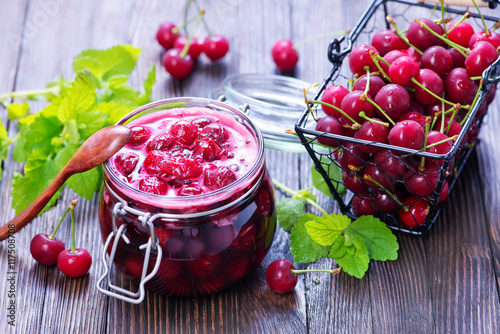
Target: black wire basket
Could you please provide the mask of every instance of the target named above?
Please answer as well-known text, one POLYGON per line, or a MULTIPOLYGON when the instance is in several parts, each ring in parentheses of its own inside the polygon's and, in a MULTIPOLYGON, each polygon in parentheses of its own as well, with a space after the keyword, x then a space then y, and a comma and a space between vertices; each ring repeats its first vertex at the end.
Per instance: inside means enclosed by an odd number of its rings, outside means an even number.
MULTIPOLYGON (((312 109, 306 108, 295 126, 295 131, 313 160, 317 171, 321 174, 338 204, 342 213, 354 219, 363 214, 360 205, 370 205, 376 210, 376 215, 392 229, 414 235, 426 235, 435 222, 441 209, 445 192, 451 191, 460 173, 477 142, 477 136, 481 126, 490 89, 496 88, 496 84, 500 79, 500 57, 482 73, 483 83, 463 127, 448 153, 444 154, 437 154, 419 150, 413 150, 382 143, 363 140, 314 130, 315 121, 311 115, 311 111, 321 117, 321 107, 311 105, 312 109), (398 211, 409 209, 414 203, 401 200, 406 197, 424 201, 427 205, 427 215, 424 222, 411 227, 402 223, 398 211), (408 179, 422 177, 426 180, 432 178, 434 182, 430 196, 418 196, 408 185, 408 179), (386 172, 384 164, 390 160, 412 168, 414 175, 403 178, 386 172), (370 182, 363 177, 362 168, 369 168, 381 174, 390 181, 390 187, 384 187, 370 182), (353 170, 338 162, 338 155, 351 154, 363 162, 361 170, 353 170), (355 156, 357 148, 371 146, 383 153, 384 159, 375 161, 372 154, 363 157, 355 156), (361 194, 350 191, 345 182, 350 176, 367 185, 369 191, 361 194), (376 196, 389 196, 394 199, 395 191, 403 195, 394 200, 397 205, 390 208, 377 206, 376 196), (423 159, 433 167, 433 175, 425 174, 415 168, 415 162, 423 159), (337 144, 332 147, 326 147, 316 141, 320 136, 337 144), (343 176, 339 178, 333 170, 342 170, 343 176)), ((369 44, 374 33, 379 30, 392 28, 386 20, 388 14, 402 27, 417 18, 422 17, 437 19, 441 18, 441 11, 439 5, 399 0, 374 0, 367 8, 349 35, 334 40, 329 44, 328 57, 334 66, 319 87, 314 99, 318 100, 326 88, 331 84, 341 84, 347 87, 348 80, 353 78, 346 60, 353 47, 362 44, 369 44)), ((469 9, 446 7, 446 16, 456 20, 469 9)), ((477 32, 483 26, 478 14, 473 13, 469 21, 477 32)), ((500 19, 484 15, 487 26, 492 27, 500 19)), ((496 7, 498 0, 489 2, 490 9, 496 7)))

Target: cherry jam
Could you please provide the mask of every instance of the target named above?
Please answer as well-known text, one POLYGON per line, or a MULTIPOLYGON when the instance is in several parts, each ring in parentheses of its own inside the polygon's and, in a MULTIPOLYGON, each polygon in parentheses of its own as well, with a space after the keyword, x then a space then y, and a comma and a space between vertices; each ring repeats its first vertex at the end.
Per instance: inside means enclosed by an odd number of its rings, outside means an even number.
MULTIPOLYGON (((146 285, 149 290, 176 295, 188 295, 216 292, 229 286, 245 277, 260 264, 270 248, 276 228, 276 214, 272 183, 266 169, 263 142, 260 132, 243 113, 222 103, 211 100, 194 98, 179 98, 160 101, 145 106, 131 113, 118 123, 132 129, 132 136, 127 144, 104 164, 104 181, 100 196, 99 218, 103 241, 113 232, 113 220, 117 228, 126 223, 125 237, 129 240, 128 244, 120 238, 113 263, 134 282, 140 282, 144 261, 145 250, 139 246, 147 243, 151 235, 150 228, 141 222, 145 214, 153 220, 155 238, 163 251, 158 272, 146 285), (126 210, 118 211, 116 206, 125 206, 126 210)), ((153 269, 157 254, 154 250, 148 264, 148 274, 153 269)))

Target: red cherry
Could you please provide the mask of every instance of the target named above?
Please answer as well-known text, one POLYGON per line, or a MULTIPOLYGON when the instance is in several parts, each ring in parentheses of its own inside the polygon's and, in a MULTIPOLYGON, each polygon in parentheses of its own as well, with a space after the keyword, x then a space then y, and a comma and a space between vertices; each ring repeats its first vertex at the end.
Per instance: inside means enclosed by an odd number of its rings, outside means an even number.
MULTIPOLYGON (((411 44, 415 46, 418 50, 425 51, 429 47, 435 45, 443 45, 443 42, 441 40, 416 22, 411 22, 405 35, 408 39, 411 44)), ((440 35, 444 35, 444 30, 442 26, 436 23, 429 19, 425 18, 421 18, 420 21, 424 22, 429 28, 435 32, 440 35)))
POLYGON ((158 195, 163 195, 167 192, 168 188, 166 183, 161 179, 155 176, 145 176, 145 177, 139 180, 138 186, 139 190, 150 193, 158 195))
POLYGON ((454 62, 452 57, 446 49, 441 46, 432 46, 425 50, 421 58, 421 64, 423 68, 431 69, 439 75, 439 76, 444 77, 453 67, 454 62))
POLYGON ((403 147, 418 150, 422 148, 424 143, 424 139, 425 134, 424 130, 420 124, 414 121, 410 120, 406 120, 401 122, 396 123, 394 127, 390 130, 388 138, 391 145, 403 147))
POLYGON ((478 87, 476 83, 470 80, 469 76, 465 68, 454 68, 447 76, 445 80, 445 86, 446 92, 449 96, 452 101, 465 105, 472 103, 473 100, 478 89, 478 87))
POLYGON ((168 134, 160 134, 149 141, 146 146, 146 151, 150 152, 151 151, 155 150, 166 151, 171 148, 174 144, 175 143, 175 139, 172 135, 168 134))
POLYGON ((500 45, 500 34, 494 32, 489 30, 490 37, 486 35, 485 31, 477 32, 472 35, 469 41, 469 49, 473 49, 475 45, 478 41, 484 41, 488 42, 494 46, 497 49, 500 45))
MULTIPOLYGON (((321 101, 332 105, 340 109, 342 101, 349 92, 349 90, 343 86, 339 85, 333 85, 326 88, 321 98, 321 101)), ((323 108, 324 113, 330 116, 337 117, 337 118, 343 115, 335 109, 321 104, 322 110, 323 108)))
POLYGON ((182 49, 173 48, 166 51, 162 59, 162 63, 167 72, 174 78, 181 79, 187 77, 192 71, 194 67, 194 63, 192 57, 187 53, 183 58, 181 55, 182 49))
MULTIPOLYGON (((422 86, 433 93, 437 96, 442 96, 444 89, 443 81, 437 73, 429 69, 421 69, 415 78, 422 86)), ((423 104, 431 104, 435 102, 437 98, 428 93, 428 92, 413 82, 412 85, 415 90, 415 96, 417 101, 423 104)))
POLYGON ((131 152, 122 152, 118 154, 117 154, 114 159, 115 166, 118 171, 125 176, 127 176, 131 174, 134 170, 139 160, 139 156, 135 153, 131 152))
POLYGON ((161 24, 157 32, 156 37, 157 40, 160 45, 164 48, 168 50, 169 49, 174 45, 174 43, 178 36, 178 30, 175 24, 168 22, 166 22, 161 24))
POLYGON ((291 292, 295 288, 298 279, 298 275, 292 272, 295 268, 293 264, 289 261, 285 259, 280 259, 272 262, 270 264, 266 270, 265 277, 267 284, 271 290, 277 293, 283 294, 291 292))
POLYGON ((142 126, 134 126, 131 130, 131 136, 127 144, 128 145, 132 147, 137 147, 141 145, 147 141, 150 138, 152 130, 148 127, 142 126))
MULTIPOLYGON (((370 78, 369 86, 368 95, 374 97, 379 91, 381 89, 385 86, 385 83, 383 79, 378 76, 374 75, 371 75, 370 78)), ((353 90, 359 90, 364 91, 366 87, 368 81, 367 76, 364 76, 359 78, 355 83, 353 87, 353 90)))
POLYGON ((173 124, 168 132, 180 143, 186 145, 190 145, 194 143, 198 136, 199 132, 197 127, 193 123, 184 120, 180 120, 173 124))
POLYGON ((416 60, 409 56, 402 56, 394 60, 390 66, 388 72, 388 74, 392 82, 401 86, 405 87, 409 86, 412 78, 418 75, 420 68, 419 64, 416 60))
MULTIPOLYGON (((188 50, 188 54, 192 57, 193 60, 196 60, 198 58, 202 51, 203 45, 203 40, 201 40, 195 37, 191 37, 191 43, 188 50)), ((187 38, 184 36, 179 36, 175 41, 173 47, 179 49, 183 49, 187 43, 187 38)))
MULTIPOLYGON (((340 122, 335 117, 331 116, 325 116, 318 120, 316 124, 315 130, 317 131, 329 133, 343 136, 345 135, 345 131, 340 122)), ((339 147, 339 141, 325 137, 319 136, 317 139, 319 143, 332 147, 339 147)))
POLYGON ((293 69, 296 65, 298 61, 299 57, 298 53, 293 47, 293 42, 288 39, 284 39, 276 42, 273 46, 271 51, 272 57, 277 67, 282 71, 288 71, 293 69))
POLYGON ((407 208, 403 207, 399 210, 399 216, 401 221, 405 226, 410 228, 419 227, 424 224, 429 211, 429 207, 427 203, 421 199, 419 199, 413 196, 409 196, 411 197, 406 198, 403 203, 407 208))
POLYGON ((229 50, 229 43, 226 38, 221 35, 212 35, 204 39, 203 44, 203 51, 208 58, 212 61, 216 61, 222 59, 226 55, 229 50))
POLYGON ((492 64, 498 57, 496 49, 493 45, 488 42, 484 41, 478 41, 474 46, 472 50, 468 56, 465 61, 465 67, 470 76, 481 76, 484 70, 492 64))
POLYGON ((379 52, 382 57, 390 51, 394 50, 403 49, 407 47, 407 45, 396 33, 389 29, 383 29, 385 30, 380 30, 375 33, 372 39, 372 44, 379 52))
POLYGON ((451 32, 450 30, 457 24, 452 22, 449 26, 447 30, 448 30, 448 36, 449 40, 462 46, 468 48, 470 39, 474 33, 473 27, 467 22, 463 21, 458 24, 451 32))
POLYGON ((355 194, 351 202, 352 212, 358 216, 365 215, 376 215, 378 212, 377 208, 375 208, 371 200, 370 201, 369 195, 362 193, 357 193, 359 194, 355 194))
POLYGON ((204 183, 205 186, 212 190, 216 190, 226 186, 236 181, 236 176, 233 171, 229 168, 225 166, 220 166, 218 167, 210 168, 205 170, 204 183))
POLYGON ((64 242, 59 239, 55 238, 50 238, 48 234, 40 233, 33 237, 30 244, 30 252, 33 258, 38 262, 45 265, 52 266, 57 264, 57 259, 59 255, 65 248, 64 242))
POLYGON ((363 44, 353 48, 349 55, 349 66, 352 73, 356 75, 362 75, 367 73, 365 68, 367 65, 372 72, 378 70, 372 58, 369 53, 369 51, 373 51, 378 54, 377 49, 371 45, 363 44))
POLYGON ((80 248, 76 248, 75 252, 73 252, 69 249, 61 252, 58 257, 57 262, 59 268, 63 274, 69 277, 75 278, 80 277, 88 273, 92 263, 92 258, 90 254, 86 249, 80 248))

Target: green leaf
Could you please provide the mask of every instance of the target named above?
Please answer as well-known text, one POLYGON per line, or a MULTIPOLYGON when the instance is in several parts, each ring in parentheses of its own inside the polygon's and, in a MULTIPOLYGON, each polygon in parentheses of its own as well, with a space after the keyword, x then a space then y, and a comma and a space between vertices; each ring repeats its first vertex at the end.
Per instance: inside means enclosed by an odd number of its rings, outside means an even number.
POLYGON ((8 117, 11 121, 24 117, 29 114, 30 109, 28 103, 25 102, 21 104, 16 103, 12 103, 8 105, 7 104, 8 117))
POLYGON ((54 149, 51 139, 60 137, 61 133, 63 129, 63 125, 57 117, 45 117, 42 111, 42 113, 29 127, 25 134, 25 144, 23 148, 24 152, 29 156, 32 151, 39 149, 43 151, 48 156, 54 149))
POLYGON ((90 49, 82 51, 73 61, 73 66, 76 73, 77 73, 84 69, 88 70, 97 78, 102 81, 107 81, 111 78, 118 75, 124 75, 129 76, 133 69, 135 68, 140 50, 129 45, 120 45, 104 50, 100 50, 90 49))
POLYGON ((337 239, 330 250, 329 258, 334 258, 341 268, 347 273, 360 279, 362 278, 368 269, 368 265, 370 260, 367 247, 360 237, 351 235, 347 232, 337 239))
POLYGON ((371 259, 382 261, 389 260, 396 260, 398 256, 398 251, 399 247, 396 236, 392 232, 386 225, 377 218, 370 216, 362 216, 347 227, 347 231, 349 231, 351 235, 361 238, 367 247, 371 259))
POLYGON ((329 246, 333 244, 339 237, 344 229, 350 224, 350 218, 346 216, 339 214, 332 214, 330 215, 324 215, 321 217, 316 217, 311 221, 305 222, 305 227, 309 236, 316 242, 321 245, 325 246, 329 246))
POLYGON ((290 237, 290 243, 291 253, 294 257, 294 261, 298 263, 308 263, 313 262, 327 255, 328 253, 328 247, 323 246, 315 242, 308 234, 305 227, 305 223, 313 220, 316 216, 312 214, 306 214, 301 216, 293 229, 292 229, 290 237))
POLYGON ((124 116, 137 107, 135 106, 120 102, 102 102, 94 108, 96 110, 103 114, 107 115, 107 119, 104 125, 106 126, 115 124, 124 116))
POLYGON ((2 122, 0 122, 0 181, 1 179, 1 163, 6 157, 8 148, 12 142, 12 141, 8 136, 8 135, 7 131, 2 122))
POLYGON ((76 120, 81 139, 85 140, 89 137, 94 133, 105 126, 109 117, 109 114, 102 113, 97 110, 90 110, 85 112, 77 114, 77 120, 76 120))
MULTIPOLYGON (((38 149, 32 152, 27 161, 24 170, 24 176, 18 173, 14 173, 13 178, 11 195, 13 200, 12 205, 18 215, 21 212, 35 200, 57 175, 57 171, 55 167, 54 160, 48 158, 48 157, 43 151, 38 149)), ((61 188, 52 198, 41 213, 42 213, 52 206, 60 196, 61 188)))
MULTIPOLYGON (((325 171, 329 178, 333 180, 342 181, 342 170, 326 156, 323 156, 320 160, 325 171)), ((313 181, 313 185, 320 191, 324 194, 332 198, 334 198, 325 180, 320 173, 316 169, 314 164, 311 168, 311 176, 313 181)), ((338 193, 342 194, 345 190, 344 184, 332 181, 332 183, 338 193)))
POLYGON ((128 75, 120 74, 118 75, 117 75, 110 77, 108 81, 109 87, 113 89, 117 89, 122 87, 128 82, 129 78, 129 76, 128 75))
POLYGON ((151 69, 148 73, 145 80, 143 85, 144 89, 144 93, 141 97, 141 101, 143 105, 151 101, 151 95, 154 84, 156 80, 156 67, 154 64, 151 69))
POLYGON ((96 100, 96 96, 95 91, 96 87, 90 84, 79 76, 75 80, 70 89, 68 89, 62 98, 57 113, 59 120, 63 123, 69 120, 76 120, 78 114, 87 111, 92 108, 96 100))
POLYGON ((289 198, 285 198, 278 202, 277 207, 277 215, 280 226, 289 233, 296 223, 303 214, 304 212, 306 202, 302 199, 289 198))

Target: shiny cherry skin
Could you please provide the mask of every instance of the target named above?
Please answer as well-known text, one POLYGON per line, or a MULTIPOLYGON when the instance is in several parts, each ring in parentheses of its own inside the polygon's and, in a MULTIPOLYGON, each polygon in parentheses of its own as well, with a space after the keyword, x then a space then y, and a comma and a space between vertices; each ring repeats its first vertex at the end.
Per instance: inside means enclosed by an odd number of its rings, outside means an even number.
POLYGON ((444 81, 446 93, 450 97, 451 101, 465 105, 472 103, 474 99, 476 93, 478 89, 478 85, 474 82, 470 80, 469 76, 466 69, 458 67, 460 68, 454 68, 447 76, 444 81))
MULTIPOLYGON (((420 70, 418 74, 415 78, 422 86, 433 93, 437 96, 442 96, 444 90, 444 86, 443 81, 437 73, 429 69, 423 69, 420 70)), ((413 83, 413 87, 415 90, 415 96, 417 101, 423 104, 431 104, 438 100, 433 96, 426 91, 417 84, 413 83)))
MULTIPOLYGON (((332 85, 327 87, 324 92, 321 98, 321 101, 332 105, 340 109, 342 101, 347 94, 349 94, 349 90, 343 86, 339 85, 332 85)), ((331 116, 339 118, 343 115, 335 109, 325 105, 321 105, 322 109, 324 113, 331 116)))
POLYGON ((168 50, 168 49, 172 48, 179 34, 176 25, 170 22, 165 22, 160 25, 157 32, 156 37, 156 38, 159 44, 164 48, 168 50))
POLYGON ((468 48, 470 39, 474 33, 474 28, 468 23, 464 21, 457 24, 452 22, 447 29, 448 31, 447 35, 449 40, 462 46, 468 48))
POLYGON ((69 249, 61 252, 58 257, 57 263, 59 268, 63 274, 69 277, 75 278, 83 276, 88 273, 92 263, 92 258, 90 254, 86 249, 80 248, 76 248, 75 252, 73 252, 69 249))
POLYGON ((388 138, 391 145, 417 150, 421 149, 423 146, 425 138, 424 139, 425 134, 424 130, 420 124, 415 121, 409 120, 405 120, 395 124, 395 126, 390 130, 388 138))
POLYGON ((57 259, 59 255, 65 248, 64 242, 59 239, 55 238, 50 238, 48 234, 40 233, 33 237, 30 244, 30 252, 33 258, 38 262, 45 265, 50 266, 57 264, 57 259))
POLYGON ((452 70, 454 62, 452 57, 448 51, 442 46, 437 45, 430 47, 423 52, 421 59, 421 64, 423 68, 430 69, 437 73, 440 77, 444 77, 448 72, 452 70))
MULTIPOLYGON (((366 120, 356 132, 353 138, 382 143, 388 143, 388 139, 389 129, 387 126, 377 123, 371 122, 366 120)), ((369 154, 378 152, 381 149, 376 147, 365 145, 363 145, 358 148, 363 152, 369 154)))
MULTIPOLYGON (((345 131, 338 119, 332 116, 325 116, 318 120, 316 124, 315 130, 332 134, 343 136, 345 135, 345 131)), ((319 136, 317 139, 319 143, 332 147, 338 147, 340 143, 338 140, 319 136)))
POLYGON ((393 31, 389 29, 384 29, 376 32, 373 36, 371 44, 378 50, 381 56, 383 56, 389 52, 393 50, 397 50, 406 48, 407 44, 393 31))
POLYGON ((482 31, 474 33, 471 37, 468 44, 469 48, 469 49, 473 49, 475 45, 478 41, 484 41, 488 42, 494 46, 497 49, 500 45, 500 34, 497 33, 490 30, 489 31, 489 36, 486 35, 485 31, 482 31))
MULTIPOLYGON (((201 40, 195 37, 192 37, 190 45, 188 51, 188 53, 192 58, 194 60, 198 59, 203 50, 203 40, 201 40)), ((175 41, 173 47, 181 50, 186 46, 187 42, 187 38, 184 36, 179 36, 175 41)))
MULTIPOLYGON (((385 86, 385 83, 381 77, 375 75, 371 75, 370 78, 370 83, 368 93, 369 96, 374 97, 379 91, 379 90, 385 86)), ((364 91, 366 87, 367 83, 367 76, 361 76, 355 83, 353 87, 353 90, 359 90, 364 91)))
POLYGON ((411 196, 406 198, 403 203, 405 207, 401 207, 399 211, 399 217, 403 225, 410 228, 420 227, 424 225, 427 216, 429 212, 429 206, 424 200, 416 198, 417 197, 411 196))
POLYGON ((469 54, 465 61, 465 67, 470 76, 481 76, 484 70, 488 67, 498 58, 498 54, 496 49, 493 45, 488 42, 484 41, 479 41, 474 44, 474 48, 472 50, 469 54))
POLYGON ((181 55, 182 49, 173 48, 166 51, 162 58, 162 63, 167 72, 174 78, 179 79, 185 78, 190 75, 194 67, 194 62, 191 56, 187 53, 183 58, 181 55))
POLYGON ((283 259, 279 259, 270 263, 266 270, 265 276, 266 282, 270 289, 276 293, 283 294, 291 292, 295 287, 297 283, 298 279, 298 275, 292 272, 295 268, 293 264, 289 260, 283 259))
MULTIPOLYGON (((410 105, 410 96, 407 90, 401 86, 397 84, 388 84, 381 88, 378 92, 374 99, 375 103, 380 107, 391 120, 396 120, 401 117, 402 114, 407 111, 410 105)), ((389 121, 383 113, 377 108, 375 111, 380 118, 384 121, 389 121)))
POLYGON ((377 71, 378 69, 368 51, 372 51, 378 54, 378 50, 371 45, 363 44, 353 48, 349 55, 349 66, 352 73, 356 75, 361 75, 366 74, 365 66, 368 66, 371 71, 377 71))
MULTIPOLYGON (((411 44, 415 46, 418 50, 424 51, 428 48, 434 45, 443 45, 443 42, 441 40, 416 22, 411 22, 405 35, 408 39, 411 44)), ((425 18, 419 19, 424 22, 429 28, 435 32, 440 35, 444 35, 444 30, 442 26, 436 23, 429 19, 425 18)))
POLYGON ((222 59, 226 55, 229 50, 229 42, 224 36, 220 35, 212 35, 204 39, 203 44, 203 51, 208 58, 213 62, 222 59))
POLYGON ((401 86, 405 87, 409 87, 412 78, 418 75, 420 68, 419 64, 416 60, 409 56, 401 56, 392 62, 388 70, 388 74, 392 82, 401 86))
POLYGON ((293 42, 288 39, 284 39, 276 42, 273 46, 271 52, 273 60, 280 71, 289 71, 293 69, 297 64, 299 59, 299 55, 297 51, 293 47, 293 42))

